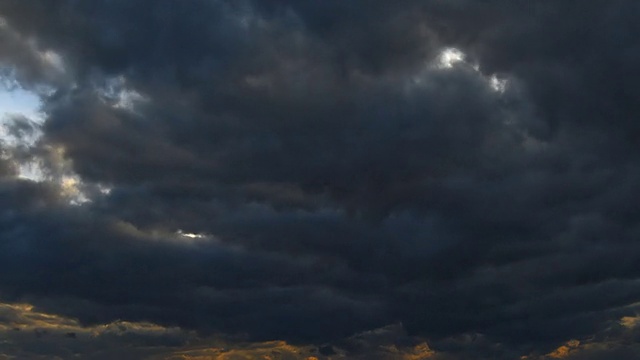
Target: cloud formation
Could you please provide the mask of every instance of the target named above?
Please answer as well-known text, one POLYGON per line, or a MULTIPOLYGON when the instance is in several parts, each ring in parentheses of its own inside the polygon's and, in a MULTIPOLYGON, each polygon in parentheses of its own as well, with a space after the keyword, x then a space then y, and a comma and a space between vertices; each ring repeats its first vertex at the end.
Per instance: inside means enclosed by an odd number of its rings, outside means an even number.
POLYGON ((329 353, 307 356, 362 356, 355 350, 334 351, 354 347, 354 335, 402 323, 403 344, 375 340, 399 357, 421 348, 438 359, 598 356, 633 357, 637 348, 621 345, 635 316, 640 295, 639 210, 632 200, 639 197, 638 101, 639 3, 629 0, 603 2, 565 1, 322 1, 109 1, 33 0, 0 3, 0 63, 3 81, 41 96, 43 124, 14 117, 5 122, 12 141, 0 141, 0 301, 33 304, 44 312, 74 319, 87 328, 120 320, 196 332, 201 338, 223 333, 250 342, 311 346, 329 353), (20 172, 28 164, 39 169, 39 179, 25 179, 20 172))

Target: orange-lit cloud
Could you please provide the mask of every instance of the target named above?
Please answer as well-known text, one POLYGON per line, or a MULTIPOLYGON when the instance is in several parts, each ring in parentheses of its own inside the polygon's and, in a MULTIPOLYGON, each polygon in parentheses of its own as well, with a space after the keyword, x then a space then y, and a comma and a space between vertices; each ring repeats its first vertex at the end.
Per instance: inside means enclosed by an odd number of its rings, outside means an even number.
POLYGON ((0 359, 48 359, 52 358, 63 359, 74 357, 104 359, 197 360, 329 360, 350 359, 423 360, 433 358, 436 353, 426 342, 419 342, 414 345, 401 345, 394 343, 394 337, 402 336, 403 331, 400 325, 393 325, 356 335, 344 341, 358 344, 358 353, 349 352, 339 347, 333 347, 332 355, 322 355, 317 345, 296 345, 284 341, 246 342, 237 342, 217 337, 203 338, 192 332, 176 327, 167 327, 148 322, 117 321, 112 323, 93 325, 83 325, 76 319, 40 311, 31 304, 23 303, 9 304, 0 302, 0 355, 0 359))
POLYGON ((154 354, 168 352, 166 344, 181 345, 196 335, 176 327, 166 327, 147 322, 118 321, 106 324, 86 326, 71 318, 39 311, 30 304, 14 304, 0 303, 0 359, 32 359, 63 359, 74 357, 104 359, 116 357, 123 359, 145 358, 154 354))
MULTIPOLYGON (((406 335, 401 323, 357 334, 331 345, 325 345, 331 352, 323 352, 318 344, 295 344, 284 341, 247 342, 234 340, 224 336, 202 337, 194 332, 176 327, 168 327, 148 322, 118 321, 106 324, 84 325, 75 319, 42 311, 27 303, 0 303, 0 359, 63 359, 74 357, 96 359, 201 360, 345 360, 349 359, 412 360, 467 359, 477 351, 461 343, 454 349, 439 351, 432 348, 426 341, 406 335)), ((628 359, 640 352, 635 331, 639 317, 625 316, 592 338, 583 341, 572 339, 546 353, 523 355, 520 360, 581 359, 607 359, 622 354, 620 358, 628 359)))
POLYGON ((633 329, 637 327, 640 323, 640 316, 625 316, 620 319, 620 324, 625 327, 631 329, 633 329))
POLYGON ((608 327, 595 334, 589 338, 582 341, 572 339, 543 355, 532 354, 521 356, 521 360, 533 360, 566 359, 574 360, 591 359, 603 360, 606 359, 635 359, 640 357, 640 342, 638 341, 639 335, 636 330, 637 326, 640 322, 640 318, 636 316, 623 316, 616 322, 614 322, 608 327))
POLYGON ((279 359, 304 360, 319 359, 313 354, 318 350, 314 347, 310 346, 295 346, 282 341, 273 341, 251 344, 237 344, 235 348, 228 346, 211 347, 186 349, 181 349, 169 355, 162 355, 156 359, 171 360, 242 360, 257 359, 272 360, 279 359))
POLYGON ((566 344, 559 347, 552 352, 547 355, 547 357, 556 359, 557 358, 565 358, 569 356, 571 352, 578 348, 580 345, 580 341, 576 340, 571 340, 566 343, 566 344))

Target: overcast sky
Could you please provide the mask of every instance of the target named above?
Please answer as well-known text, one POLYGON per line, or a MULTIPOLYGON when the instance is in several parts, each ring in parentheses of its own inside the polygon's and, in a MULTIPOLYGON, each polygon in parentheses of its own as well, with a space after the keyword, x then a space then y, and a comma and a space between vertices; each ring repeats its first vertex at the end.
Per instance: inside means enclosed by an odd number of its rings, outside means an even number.
POLYGON ((0 0, 0 359, 69 359, 360 359, 640 359, 640 86, 640 1, 631 0, 0 0))

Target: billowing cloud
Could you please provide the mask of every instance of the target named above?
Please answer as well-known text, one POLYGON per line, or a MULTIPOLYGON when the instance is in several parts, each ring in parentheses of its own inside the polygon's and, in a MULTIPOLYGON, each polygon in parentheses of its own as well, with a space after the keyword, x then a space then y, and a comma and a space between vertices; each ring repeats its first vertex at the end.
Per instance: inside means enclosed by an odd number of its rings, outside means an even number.
MULTIPOLYGON (((640 59, 640 42, 636 38, 640 5, 630 0, 603 2, 565 1, 305 1, 101 1, 33 0, 0 3, 0 65, 6 89, 23 89, 41 97, 41 122, 14 115, 4 121, 0 163, 0 301, 35 305, 41 312, 72 319, 85 328, 121 321, 153 324, 206 338, 215 334, 238 339, 236 351, 255 350, 253 357, 305 347, 307 357, 373 358, 373 350, 383 358, 482 358, 626 356, 638 350, 624 343, 635 330, 640 288, 639 210, 632 200, 640 196, 637 64, 640 59), (390 328, 390 324, 402 324, 396 338, 368 337, 361 353, 356 336, 390 328)), ((231 354, 205 344, 202 348, 175 349, 175 357, 223 357, 231 354)))

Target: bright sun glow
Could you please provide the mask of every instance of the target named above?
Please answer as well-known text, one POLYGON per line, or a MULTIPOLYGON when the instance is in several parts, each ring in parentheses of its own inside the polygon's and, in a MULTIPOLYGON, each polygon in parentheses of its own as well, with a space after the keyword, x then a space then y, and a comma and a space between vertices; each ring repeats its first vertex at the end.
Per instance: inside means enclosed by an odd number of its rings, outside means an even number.
POLYGON ((496 75, 492 75, 490 78, 490 84, 493 89, 498 92, 503 93, 505 92, 507 84, 507 80, 505 79, 499 79, 496 75))
POLYGON ((192 239, 199 239, 206 238, 207 236, 203 234, 199 234, 193 233, 183 232, 182 230, 178 230, 177 233, 180 236, 192 239))
POLYGON ((456 63, 465 61, 465 54, 461 51, 455 48, 447 48, 442 51, 438 57, 438 61, 437 63, 438 67, 443 68, 451 68, 456 63))

